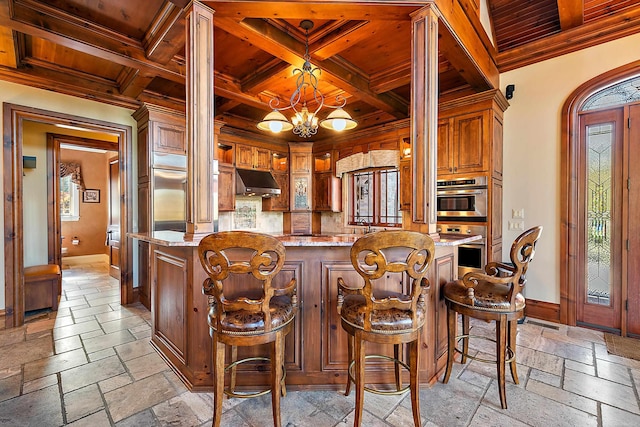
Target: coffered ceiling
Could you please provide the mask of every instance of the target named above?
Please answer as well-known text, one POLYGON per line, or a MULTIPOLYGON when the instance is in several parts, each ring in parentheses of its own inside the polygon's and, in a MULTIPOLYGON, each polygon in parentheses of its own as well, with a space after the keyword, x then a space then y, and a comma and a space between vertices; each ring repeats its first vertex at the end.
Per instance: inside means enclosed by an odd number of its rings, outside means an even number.
MULTIPOLYGON (((313 65, 320 68, 320 88, 329 104, 338 94, 347 98, 347 110, 365 127, 409 117, 411 27, 410 14, 429 2, 363 1, 351 3, 344 1, 203 1, 214 10, 216 118, 237 127, 252 129, 268 110, 268 101, 275 96, 286 102, 296 85, 291 71, 303 63, 305 33, 299 26, 301 19, 312 19, 314 27, 309 33, 309 50, 313 65)), ((146 0, 142 2, 127 0, 2 0, 0 4, 0 79, 135 109, 145 102, 181 110, 185 108, 185 0, 146 0)), ((638 1, 588 0, 487 0, 488 11, 493 33, 493 40, 482 31, 477 0, 457 0, 455 7, 467 16, 467 30, 472 33, 485 53, 485 60, 498 71, 504 71, 637 32, 640 27, 640 6, 638 1)), ((496 82, 481 73, 472 57, 460 47, 460 39, 451 33, 448 25, 439 25, 439 93, 442 101, 490 89, 496 82)), ((451 3, 435 0, 436 7, 451 3)))

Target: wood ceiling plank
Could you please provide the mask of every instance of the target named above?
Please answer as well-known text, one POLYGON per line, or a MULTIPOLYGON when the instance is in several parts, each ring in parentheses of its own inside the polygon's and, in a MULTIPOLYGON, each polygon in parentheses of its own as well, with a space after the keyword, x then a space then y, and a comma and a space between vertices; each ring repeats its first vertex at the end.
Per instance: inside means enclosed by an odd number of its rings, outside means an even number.
POLYGON ((438 44, 440 53, 445 56, 449 62, 472 88, 480 92, 492 88, 487 77, 482 74, 477 68, 473 58, 470 58, 467 51, 463 48, 454 36, 445 28, 440 28, 438 44))
POLYGON ((496 57, 500 72, 504 72, 576 51, 637 33, 640 26, 640 6, 627 9, 623 12, 567 30, 555 35, 539 40, 499 53, 496 57))
POLYGON ((560 21, 561 30, 565 30, 579 26, 584 23, 584 4, 583 0, 557 0, 558 10, 560 21))
POLYGON ((372 75, 371 76, 369 88, 376 93, 383 93, 411 83, 411 76, 410 72, 411 68, 411 62, 410 60, 406 62, 372 75))
MULTIPOLYGON (((301 62, 305 49, 304 44, 291 36, 269 25, 262 19, 245 19, 240 23, 231 19, 216 20, 217 26, 222 20, 223 30, 245 39, 264 50, 292 65, 296 65, 301 62)), ((399 118, 408 117, 408 103, 398 103, 398 100, 383 94, 378 95, 369 89, 369 78, 353 70, 355 68, 347 69, 334 58, 321 61, 313 57, 315 65, 323 70, 323 79, 329 83, 349 93, 359 92, 358 97, 368 103, 399 118)))
POLYGON ((184 82, 184 64, 179 64, 174 61, 164 65, 152 61, 146 58, 146 54, 141 43, 107 29, 39 3, 20 4, 14 3, 11 17, 7 8, 0 8, 0 26, 9 27, 17 31, 47 40, 60 45, 123 65, 134 68, 144 68, 166 79, 178 82, 184 82))
POLYGON ((240 83, 236 81, 233 77, 225 75, 215 71, 214 78, 215 94, 233 100, 264 110, 267 105, 268 107, 268 102, 265 102, 258 97, 245 93, 241 90, 240 83))

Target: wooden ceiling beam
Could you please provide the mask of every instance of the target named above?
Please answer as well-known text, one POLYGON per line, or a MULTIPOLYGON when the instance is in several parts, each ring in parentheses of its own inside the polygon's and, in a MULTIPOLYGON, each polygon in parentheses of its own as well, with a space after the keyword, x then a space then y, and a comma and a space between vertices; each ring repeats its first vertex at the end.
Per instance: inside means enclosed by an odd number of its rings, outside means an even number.
POLYGON ((12 16, 7 8, 0 7, 0 26, 10 27, 16 31, 47 40, 62 46, 98 57, 109 60, 124 66, 142 69, 171 81, 184 83, 185 78, 185 70, 184 65, 171 61, 167 64, 159 64, 148 59, 145 51, 140 43, 125 36, 91 22, 86 21, 45 4, 32 2, 26 3, 13 2, 12 16))
POLYGON ((640 26, 640 6, 626 9, 612 16, 605 17, 593 23, 586 23, 580 26, 562 32, 558 34, 498 53, 497 60, 500 72, 504 72, 597 45, 637 33, 640 26))
MULTIPOLYGON (((232 19, 215 20, 217 26, 221 20, 224 30, 236 36, 246 40, 276 57, 293 65, 299 66, 305 51, 304 43, 277 29, 260 19, 246 19, 239 23, 232 19)), ((379 95, 369 89, 369 77, 355 71, 355 67, 347 69, 334 58, 328 59, 323 61, 313 57, 316 66, 323 70, 323 79, 348 93, 358 92, 358 97, 368 103, 399 118, 404 118, 408 116, 408 105, 384 94, 379 95)))
POLYGON ((438 44, 439 51, 458 72, 468 84, 479 92, 493 88, 486 78, 477 68, 475 63, 466 50, 448 30, 447 28, 440 28, 438 44))
POLYGON ((176 5, 172 2, 166 1, 155 17, 144 37, 143 44, 147 57, 151 60, 162 64, 166 64, 173 59, 175 55, 184 50, 186 39, 185 23, 186 23, 184 10, 176 5))
POLYGON ((559 12, 560 26, 563 31, 582 25, 584 22, 584 0, 557 0, 558 12, 559 12))
POLYGON ((379 94, 383 93, 411 83, 411 76, 410 72, 411 68, 411 61, 404 62, 406 63, 399 64, 392 68, 371 75, 370 83, 369 86, 372 91, 379 94))
POLYGON ((215 94, 250 106, 264 110, 268 106, 268 102, 265 102, 258 97, 242 92, 240 83, 231 77, 215 71, 214 76, 214 84, 215 94))
POLYGON ((77 76, 62 72, 50 69, 45 69, 38 67, 23 67, 16 69, 0 66, 0 80, 4 80, 49 91, 54 87, 56 92, 74 96, 79 98, 92 100, 116 106, 135 110, 141 105, 139 101, 120 95, 114 86, 93 81, 84 81, 77 76))
POLYGON ((138 69, 124 67, 123 68, 116 80, 118 84, 120 93, 125 96, 129 96, 136 99, 146 88, 156 76, 147 73, 143 73, 138 69))
POLYGON ((362 41, 366 40, 378 31, 382 27, 387 26, 380 22, 372 23, 368 21, 351 21, 340 27, 339 32, 335 32, 328 35, 311 44, 310 49, 314 57, 323 60, 330 58, 351 47, 362 41))
POLYGON ((229 1, 205 0, 204 3, 215 11, 215 18, 231 18, 235 19, 250 18, 295 19, 328 20, 338 19, 351 20, 363 20, 372 21, 376 20, 399 21, 410 21, 410 14, 418 8, 424 6, 425 1, 389 2, 385 3, 377 2, 310 2, 306 0, 282 1, 229 1))
POLYGON ((468 16, 459 3, 448 0, 435 0, 436 10, 440 13, 439 26, 439 35, 447 37, 447 41, 440 39, 438 43, 440 54, 449 59, 453 66, 464 73, 464 77, 470 85, 476 87, 499 88, 499 73, 495 58, 496 51, 482 27, 478 17, 472 14, 468 16))
POLYGON ((274 59, 264 64, 253 73, 242 80, 241 85, 243 91, 251 94, 256 95, 272 86, 271 82, 279 77, 285 72, 290 73, 293 68, 289 63, 284 62, 277 58, 274 59))
POLYGON ((18 43, 18 37, 17 33, 9 28, 2 26, 0 29, 0 64, 12 68, 17 68, 20 57, 18 43))

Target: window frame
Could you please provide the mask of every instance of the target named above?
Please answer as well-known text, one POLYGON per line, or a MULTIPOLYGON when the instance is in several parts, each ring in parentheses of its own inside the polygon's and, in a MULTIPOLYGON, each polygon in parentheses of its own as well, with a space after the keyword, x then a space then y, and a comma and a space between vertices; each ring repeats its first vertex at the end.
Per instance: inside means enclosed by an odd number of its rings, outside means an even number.
POLYGON ((70 189, 69 193, 70 197, 70 214, 65 214, 62 212, 63 206, 62 201, 60 204, 60 221, 79 221, 80 217, 79 206, 80 196, 80 192, 77 184, 71 181, 71 175, 69 175, 60 178, 60 198, 62 198, 63 188, 62 180, 68 180, 70 189))
POLYGON ((385 167, 367 168, 352 171, 347 173, 346 194, 346 202, 347 210, 345 218, 347 226, 361 226, 391 228, 402 228, 402 213, 400 209, 400 173, 399 168, 392 166, 385 167), (371 207, 370 215, 365 215, 371 220, 366 220, 359 218, 356 212, 356 176, 365 174, 371 174, 373 181, 370 192, 368 196, 371 207), (398 222, 383 222, 381 219, 381 213, 387 209, 382 209, 389 199, 380 197, 381 189, 381 181, 383 174, 393 173, 396 177, 396 202, 395 215, 385 215, 386 218, 396 218, 398 222))

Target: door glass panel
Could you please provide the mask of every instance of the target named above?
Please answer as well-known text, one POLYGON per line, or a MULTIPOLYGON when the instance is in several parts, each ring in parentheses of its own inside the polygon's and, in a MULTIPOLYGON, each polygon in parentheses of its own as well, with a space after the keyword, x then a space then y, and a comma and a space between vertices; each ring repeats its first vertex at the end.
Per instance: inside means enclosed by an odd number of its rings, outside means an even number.
POLYGON ((604 123, 587 127, 587 192, 586 196, 587 234, 587 303, 611 306, 610 300, 612 280, 611 256, 612 252, 611 241, 611 212, 613 191, 612 174, 614 123, 604 123))

